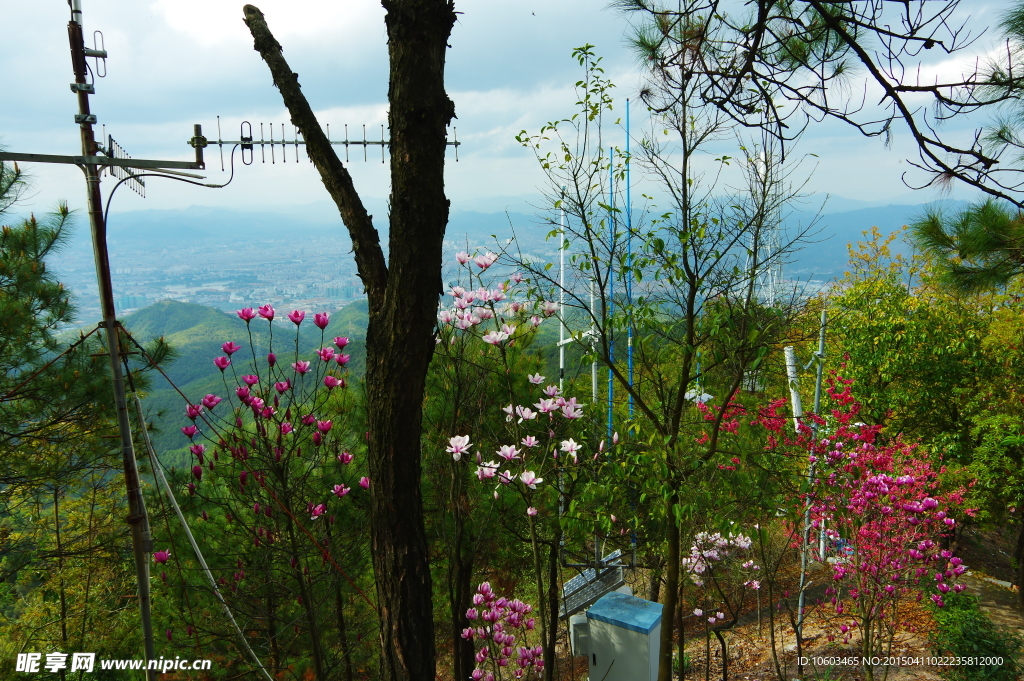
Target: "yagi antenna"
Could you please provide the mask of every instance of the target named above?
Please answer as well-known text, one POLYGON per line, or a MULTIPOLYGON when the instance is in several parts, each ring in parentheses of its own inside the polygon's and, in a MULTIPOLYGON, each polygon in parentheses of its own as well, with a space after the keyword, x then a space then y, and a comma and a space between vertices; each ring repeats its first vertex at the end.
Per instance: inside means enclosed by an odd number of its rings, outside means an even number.
MULTIPOLYGON (((246 120, 240 123, 239 140, 225 140, 221 138, 220 116, 217 116, 218 139, 205 142, 207 146, 219 146, 222 171, 224 170, 223 151, 224 146, 232 147, 238 145, 241 150, 243 165, 251 165, 254 161, 254 149, 258 146, 261 152, 261 162, 266 163, 267 152, 268 148, 272 164, 276 164, 276 147, 280 147, 283 163, 287 163, 287 149, 290 144, 294 152, 294 162, 300 162, 299 146, 307 144, 294 125, 290 140, 286 133, 285 124, 281 123, 281 132, 280 139, 274 139, 274 123, 268 123, 269 140, 264 127, 264 123, 260 123, 260 140, 254 138, 252 123, 246 120)), ((380 146, 382 164, 386 161, 386 149, 390 148, 390 140, 386 138, 385 126, 381 124, 380 139, 367 139, 366 125, 362 125, 363 131, 362 139, 349 139, 348 124, 344 125, 344 139, 331 140, 330 124, 326 124, 326 132, 330 145, 345 146, 345 163, 350 161, 349 146, 361 146, 364 150, 364 161, 368 161, 368 147, 373 146, 380 146)), ((457 138, 457 129, 452 127, 452 138, 446 140, 446 145, 454 147, 456 163, 458 161, 458 148, 461 144, 457 138)))

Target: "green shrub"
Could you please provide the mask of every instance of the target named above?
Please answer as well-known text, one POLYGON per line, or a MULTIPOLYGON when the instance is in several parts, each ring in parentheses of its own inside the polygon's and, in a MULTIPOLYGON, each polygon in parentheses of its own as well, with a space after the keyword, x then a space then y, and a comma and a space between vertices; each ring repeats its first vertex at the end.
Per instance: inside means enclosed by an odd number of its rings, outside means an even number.
POLYGON ((954 681, 1015 681, 1021 666, 1016 662, 1024 643, 1020 636, 997 626, 986 614, 979 609, 977 597, 963 593, 959 594, 950 593, 945 598, 945 608, 932 608, 937 630, 930 635, 935 655, 946 657, 953 656, 971 658, 1002 658, 1003 665, 987 665, 971 664, 942 666, 943 677, 954 681))

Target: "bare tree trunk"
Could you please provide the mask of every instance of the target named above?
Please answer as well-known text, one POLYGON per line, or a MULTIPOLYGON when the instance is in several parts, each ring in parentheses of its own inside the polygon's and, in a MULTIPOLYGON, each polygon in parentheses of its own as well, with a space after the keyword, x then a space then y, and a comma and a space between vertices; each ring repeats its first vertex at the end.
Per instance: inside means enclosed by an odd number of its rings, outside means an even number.
POLYGON ((673 493, 668 501, 666 517, 668 524, 667 541, 668 549, 666 573, 665 600, 662 621, 658 681, 672 681, 672 661, 675 615, 678 600, 679 578, 680 544, 681 540, 679 526, 674 513, 674 508, 679 502, 678 493, 673 493))
POLYGON ((442 185, 447 128, 455 109, 444 88, 445 49, 456 17, 452 0, 383 0, 390 58, 389 111, 392 188, 388 260, 386 264, 378 234, 353 185, 352 179, 329 143, 258 8, 245 5, 245 19, 295 125, 306 140, 308 152, 351 235, 358 272, 369 297, 369 317, 366 346, 372 553, 377 590, 382 650, 382 680, 435 680, 435 651, 431 580, 421 494, 420 438, 426 371, 433 353, 435 316, 440 289, 441 247, 450 207, 442 185))

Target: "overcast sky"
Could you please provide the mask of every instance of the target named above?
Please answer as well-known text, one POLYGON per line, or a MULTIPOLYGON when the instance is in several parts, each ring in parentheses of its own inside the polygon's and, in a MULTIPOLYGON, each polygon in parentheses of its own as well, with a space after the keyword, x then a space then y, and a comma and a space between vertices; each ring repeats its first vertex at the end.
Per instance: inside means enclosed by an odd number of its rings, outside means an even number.
MULTIPOLYGON (((596 45, 621 99, 635 95, 641 80, 639 67, 623 41, 627 26, 623 17, 606 8, 603 0, 460 0, 447 63, 447 89, 456 106, 460 162, 447 164, 446 183, 454 209, 496 210, 520 207, 511 198, 532 195, 543 179, 532 157, 513 140, 516 133, 572 113, 572 84, 581 76, 570 49, 588 42, 596 45)), ((216 115, 220 115, 224 139, 237 139, 241 120, 275 125, 275 139, 288 118, 266 68, 254 50, 237 0, 82 0, 88 45, 95 30, 102 30, 109 55, 106 78, 98 79, 91 107, 108 131, 133 157, 189 160, 192 124, 201 123, 208 138, 217 136, 216 115)), ((321 121, 330 124, 332 137, 339 137, 344 124, 360 138, 364 123, 375 139, 386 119, 387 63, 383 9, 374 0, 261 0, 260 6, 321 121)), ((80 153, 66 26, 70 14, 65 0, 0 0, 0 74, 4 104, 0 108, 0 144, 10 151, 63 154, 80 153)), ((900 180, 912 151, 901 129, 891 149, 837 124, 816 127, 801 144, 800 154, 817 154, 808 189, 861 200, 906 199, 909 191, 900 180)), ((225 190, 202 189, 167 181, 151 181, 145 201, 129 192, 119 192, 115 211, 206 205, 253 209, 293 207, 328 199, 313 168, 288 150, 288 164, 259 164, 238 168, 235 181, 225 190)), ((44 210, 62 197, 77 207, 84 203, 84 186, 79 169, 38 164, 29 168, 36 179, 35 195, 27 209, 44 210)), ((371 148, 369 161, 349 164, 358 188, 366 197, 381 198, 388 194, 386 168, 371 148)), ((967 1, 975 26, 986 26, 1005 3, 967 1)), ((210 181, 224 181, 215 148, 207 156, 210 181)), ((933 67, 941 72, 962 70, 960 59, 933 67)), ((991 48, 991 41, 984 37, 973 53, 991 48)), ((932 199, 935 193, 920 193, 921 201, 932 199)))

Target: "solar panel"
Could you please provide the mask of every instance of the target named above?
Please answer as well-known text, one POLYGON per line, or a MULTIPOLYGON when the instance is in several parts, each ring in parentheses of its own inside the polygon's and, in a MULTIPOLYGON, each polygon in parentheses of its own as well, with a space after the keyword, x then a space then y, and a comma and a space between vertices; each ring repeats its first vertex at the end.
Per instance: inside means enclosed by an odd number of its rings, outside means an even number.
POLYGON ((580 574, 566 582, 563 588, 563 597, 560 613, 560 618, 564 619, 590 606, 604 595, 620 587, 625 584, 624 573, 621 563, 621 551, 617 550, 602 560, 605 565, 599 572, 592 568, 588 568, 580 574))

